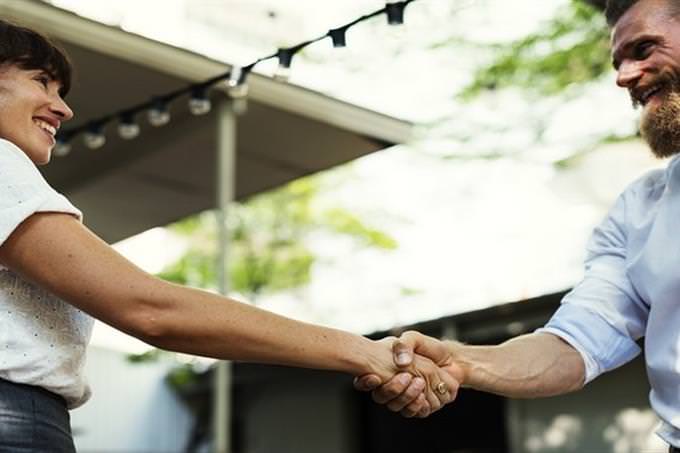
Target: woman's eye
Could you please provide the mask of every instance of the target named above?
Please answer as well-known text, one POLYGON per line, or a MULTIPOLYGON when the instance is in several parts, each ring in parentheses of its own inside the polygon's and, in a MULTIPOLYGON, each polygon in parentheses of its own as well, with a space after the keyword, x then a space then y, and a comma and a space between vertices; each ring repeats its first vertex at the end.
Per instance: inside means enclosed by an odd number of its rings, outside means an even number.
POLYGON ((49 82, 49 78, 45 76, 38 76, 34 79, 37 81, 41 84, 46 88, 48 86, 49 82))

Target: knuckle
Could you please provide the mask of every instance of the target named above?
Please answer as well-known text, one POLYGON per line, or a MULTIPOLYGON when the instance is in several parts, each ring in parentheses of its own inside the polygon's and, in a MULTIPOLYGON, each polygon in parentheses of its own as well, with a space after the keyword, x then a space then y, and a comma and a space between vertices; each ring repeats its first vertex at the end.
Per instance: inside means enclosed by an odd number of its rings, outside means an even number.
POLYGON ((398 384, 391 383, 389 384, 388 384, 382 389, 381 394, 387 398, 393 399, 394 398, 401 394, 401 389, 396 385, 398 384))
POLYGON ((400 338, 403 339, 416 339, 419 335, 420 337, 420 333, 414 330, 408 330, 403 333, 400 338))
POLYGON ((408 409, 407 407, 400 412, 403 417, 406 418, 413 418, 416 414, 408 409))
POLYGON ((373 401, 379 404, 384 404, 390 400, 390 398, 385 395, 381 390, 382 389, 379 389, 372 392, 371 393, 371 394, 373 401))
POLYGON ((391 411, 396 412, 400 412, 404 407, 404 405, 400 403, 401 402, 395 400, 387 404, 387 408, 391 411))
POLYGON ((406 391, 404 394, 405 397, 411 401, 417 398, 422 392, 423 391, 416 386, 410 386, 406 391))

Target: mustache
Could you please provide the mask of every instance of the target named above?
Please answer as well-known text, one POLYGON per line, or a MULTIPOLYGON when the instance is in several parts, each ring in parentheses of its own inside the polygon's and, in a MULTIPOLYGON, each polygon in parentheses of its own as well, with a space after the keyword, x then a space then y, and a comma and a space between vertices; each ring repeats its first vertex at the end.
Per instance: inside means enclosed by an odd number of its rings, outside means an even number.
POLYGON ((660 87, 661 90, 665 90, 671 92, 680 92, 680 80, 675 75, 665 72, 656 77, 656 78, 646 85, 645 91, 635 87, 629 89, 629 94, 633 108, 636 109, 643 106, 643 102, 642 95, 649 87, 656 86, 660 87))

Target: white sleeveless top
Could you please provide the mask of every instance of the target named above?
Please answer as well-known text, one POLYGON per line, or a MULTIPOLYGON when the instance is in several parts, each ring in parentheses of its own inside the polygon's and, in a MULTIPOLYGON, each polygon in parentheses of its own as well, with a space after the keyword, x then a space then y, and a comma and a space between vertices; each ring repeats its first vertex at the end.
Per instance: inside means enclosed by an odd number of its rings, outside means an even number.
MULTIPOLYGON (((37 286, 27 282, 0 264, 0 377, 13 382, 39 386, 64 397, 70 409, 83 404, 90 397, 90 390, 83 373, 86 349, 91 335, 93 320, 90 316, 37 286)), ((36 212, 59 212, 71 214, 82 221, 82 213, 63 196, 50 187, 31 160, 16 145, 0 138, 0 247, 23 221, 36 212)))

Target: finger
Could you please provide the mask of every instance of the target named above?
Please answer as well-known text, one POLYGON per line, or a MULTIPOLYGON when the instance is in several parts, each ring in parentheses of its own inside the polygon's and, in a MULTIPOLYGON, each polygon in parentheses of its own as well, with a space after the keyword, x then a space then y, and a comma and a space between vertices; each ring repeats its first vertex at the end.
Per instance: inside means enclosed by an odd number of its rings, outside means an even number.
POLYGON ((408 332, 400 338, 394 341, 392 348, 395 364, 400 367, 405 367, 411 364, 413 360, 415 345, 416 347, 416 337, 412 335, 407 335, 408 332))
POLYGON ((355 377, 353 383, 355 389, 361 391, 371 391, 378 387, 381 383, 380 378, 376 375, 370 374, 359 376, 360 377, 355 377))
POLYGON ((418 416, 421 414, 429 415, 430 411, 430 407, 424 394, 422 392, 415 401, 411 403, 407 406, 401 411, 401 415, 407 418, 412 418, 418 416))
POLYGON ((425 418, 432 414, 434 412, 430 409, 422 409, 417 415, 418 418, 425 418))
POLYGON ((417 399, 423 392, 425 390, 426 384, 425 380, 421 378, 414 378, 406 390, 387 404, 388 409, 395 412, 399 412, 417 399))
MULTIPOLYGON (((443 385, 446 391, 444 393, 436 392, 438 395, 442 406, 448 404, 452 402, 456 399, 460 384, 456 379, 443 369, 438 370, 438 377, 443 385)), ((435 385, 435 390, 437 387, 435 385)))
POLYGON ((451 356, 451 352, 444 342, 432 337, 427 336, 415 331, 407 331, 393 344, 393 350, 401 348, 400 344, 406 344, 412 352, 427 357, 437 364, 442 365, 448 362, 451 356))
POLYGON ((433 413, 437 411, 442 407, 442 403, 439 398, 435 393, 435 392, 430 389, 429 390, 425 392, 425 395, 430 407, 430 412, 433 413))
POLYGON ((391 401, 403 393, 409 386, 412 380, 412 375, 408 373, 400 373, 396 375, 386 383, 376 389, 372 393, 372 397, 375 402, 379 404, 385 404, 391 401))

